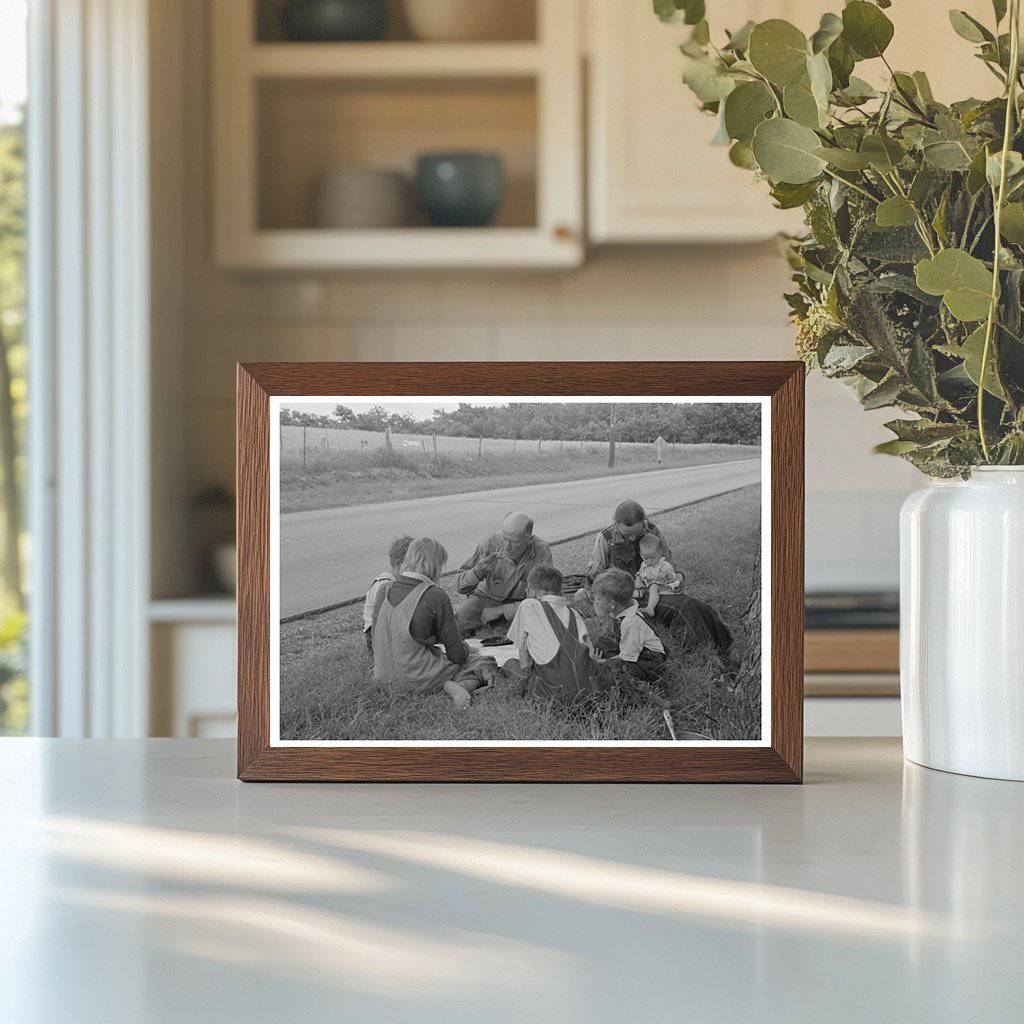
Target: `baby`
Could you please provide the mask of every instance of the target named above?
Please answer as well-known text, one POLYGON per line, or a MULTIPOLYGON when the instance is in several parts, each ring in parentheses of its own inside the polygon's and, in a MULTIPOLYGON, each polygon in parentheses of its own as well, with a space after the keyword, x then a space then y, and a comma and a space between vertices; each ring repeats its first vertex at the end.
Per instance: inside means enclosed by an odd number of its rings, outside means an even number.
POLYGON ((643 610, 647 615, 653 616, 660 597, 667 592, 678 592, 683 582, 683 574, 677 573, 673 566, 663 554, 663 548, 660 538, 653 534, 646 534, 639 540, 639 547, 642 563, 636 575, 634 597, 640 601, 646 593, 647 597, 643 610))

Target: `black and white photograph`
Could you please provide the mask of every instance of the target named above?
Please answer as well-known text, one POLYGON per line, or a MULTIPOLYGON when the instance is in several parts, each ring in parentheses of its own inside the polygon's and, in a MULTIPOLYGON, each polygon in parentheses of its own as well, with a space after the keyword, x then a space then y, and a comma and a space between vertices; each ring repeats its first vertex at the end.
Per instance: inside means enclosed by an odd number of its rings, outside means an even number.
POLYGON ((275 397, 271 402, 271 577, 271 719, 279 745, 390 744, 763 744, 770 735, 770 671, 765 638, 771 634, 762 600, 768 577, 768 401, 758 398, 599 398, 275 397))

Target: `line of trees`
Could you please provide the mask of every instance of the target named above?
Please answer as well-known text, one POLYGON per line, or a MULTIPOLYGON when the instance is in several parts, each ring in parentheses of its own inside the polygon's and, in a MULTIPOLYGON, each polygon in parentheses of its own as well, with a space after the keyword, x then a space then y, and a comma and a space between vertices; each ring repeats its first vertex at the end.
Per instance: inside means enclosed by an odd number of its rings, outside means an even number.
POLYGON ((649 443, 660 436, 670 443, 760 444, 760 405, 745 403, 619 403, 613 407, 611 403, 521 403, 492 406, 479 406, 461 402, 455 410, 435 409, 430 419, 418 419, 377 406, 359 413, 346 406, 337 405, 332 416, 289 409, 282 410, 281 424, 383 432, 451 436, 545 440, 619 441, 649 443))

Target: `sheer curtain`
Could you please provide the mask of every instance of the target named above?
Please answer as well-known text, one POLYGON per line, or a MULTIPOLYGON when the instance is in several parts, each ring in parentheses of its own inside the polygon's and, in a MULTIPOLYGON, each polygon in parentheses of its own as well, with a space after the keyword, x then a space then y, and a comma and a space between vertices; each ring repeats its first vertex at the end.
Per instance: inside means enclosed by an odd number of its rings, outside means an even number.
POLYGON ((30 512, 33 529, 30 660, 33 683, 33 731, 43 736, 145 736, 148 720, 148 376, 149 312, 147 0, 32 0, 29 22, 29 251, 28 278, 32 408, 30 418, 30 512))

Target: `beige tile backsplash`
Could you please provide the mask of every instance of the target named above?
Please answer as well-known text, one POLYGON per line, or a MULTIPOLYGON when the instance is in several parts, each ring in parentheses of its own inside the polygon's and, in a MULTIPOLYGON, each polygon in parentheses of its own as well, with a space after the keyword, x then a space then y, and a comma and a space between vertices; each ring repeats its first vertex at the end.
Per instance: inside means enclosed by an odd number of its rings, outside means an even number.
MULTIPOLYGON (((720 359, 792 358, 792 332, 780 296, 787 283, 786 267, 769 245, 755 248, 648 249, 598 253, 579 271, 547 274, 455 272, 233 277, 206 266, 190 273, 185 356, 193 369, 186 421, 190 489, 215 480, 229 484, 233 473, 233 410, 234 364, 237 360, 720 359)), ((808 581, 812 586, 896 584, 896 509, 915 478, 907 466, 870 454, 871 445, 884 437, 884 413, 865 415, 840 385, 811 377, 808 382, 808 581)))

